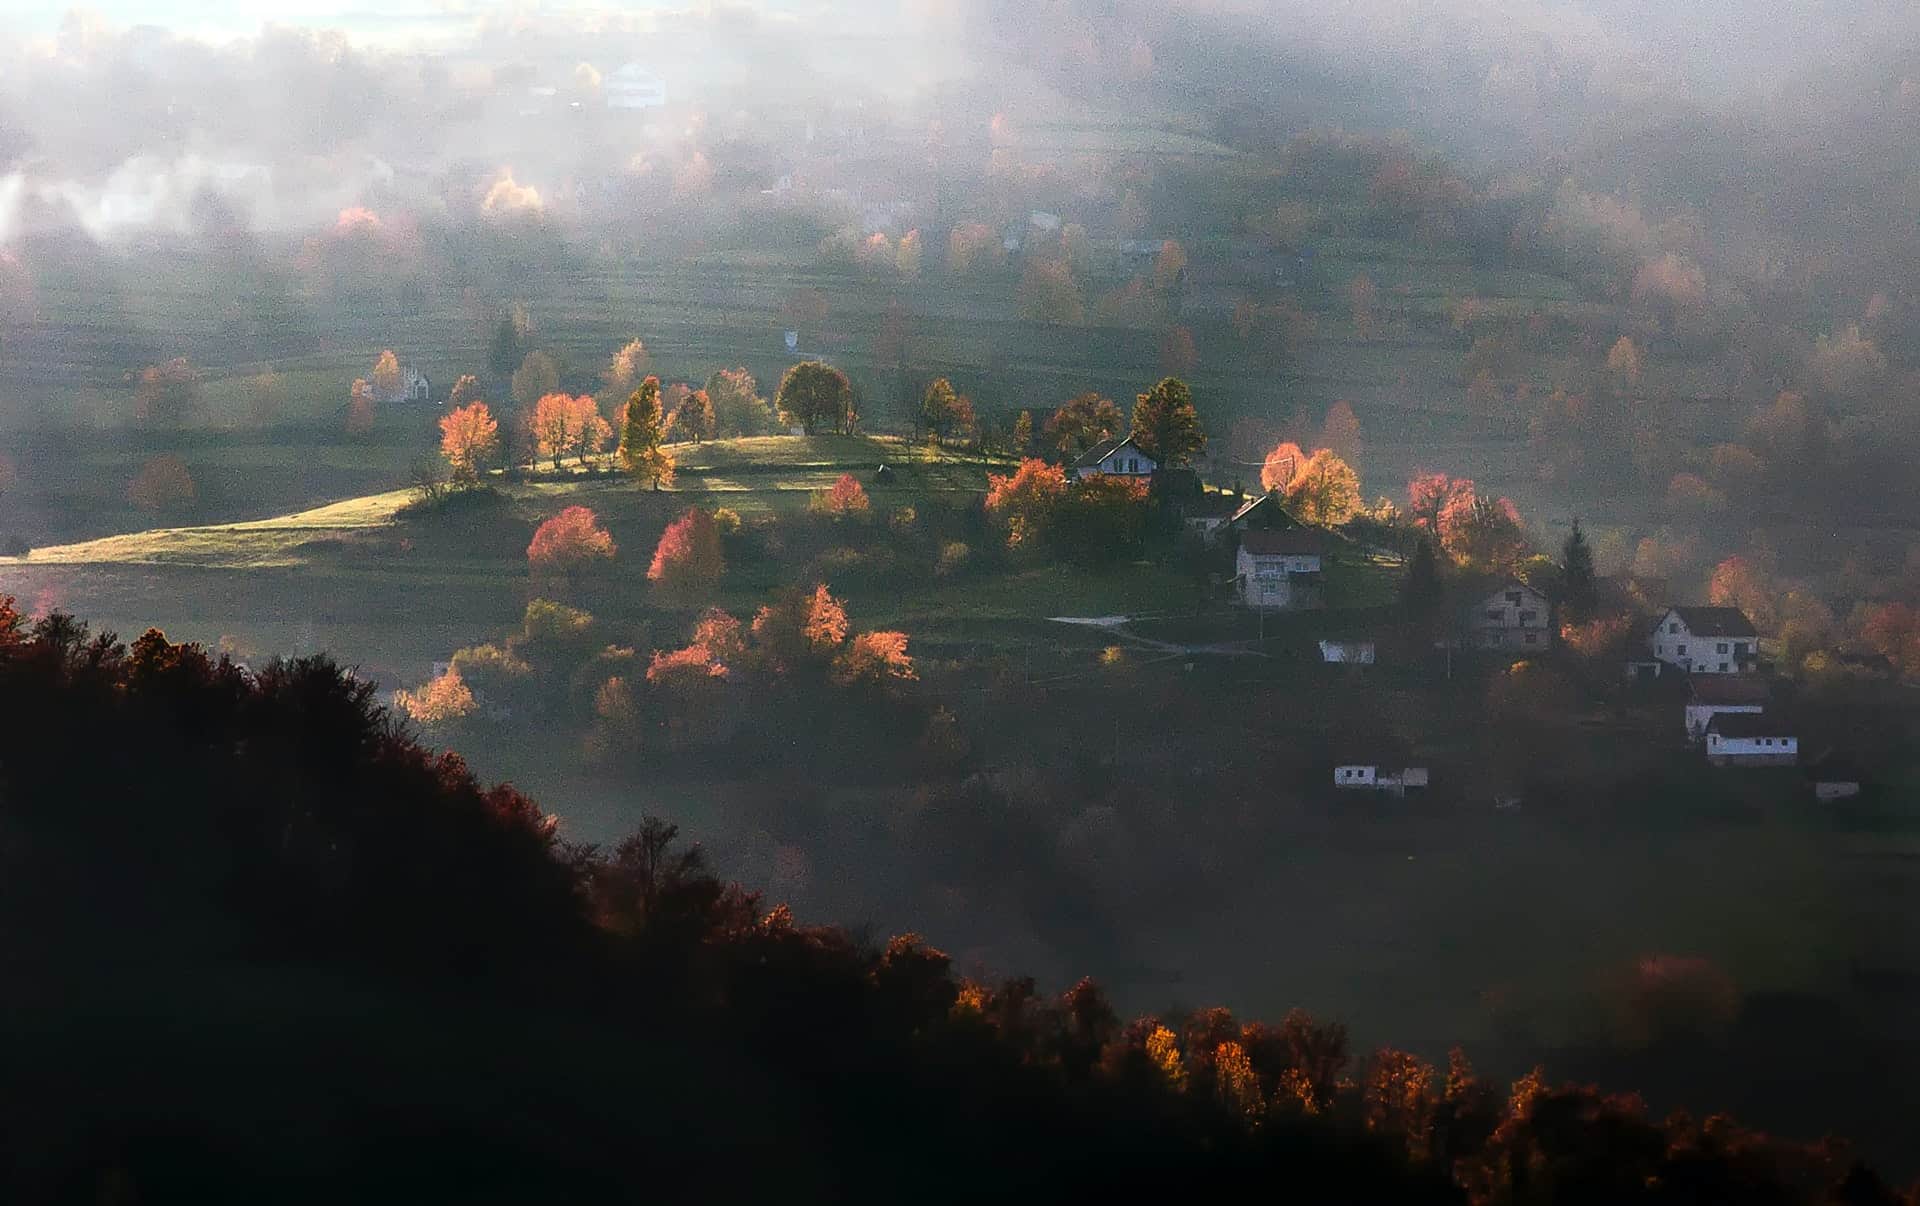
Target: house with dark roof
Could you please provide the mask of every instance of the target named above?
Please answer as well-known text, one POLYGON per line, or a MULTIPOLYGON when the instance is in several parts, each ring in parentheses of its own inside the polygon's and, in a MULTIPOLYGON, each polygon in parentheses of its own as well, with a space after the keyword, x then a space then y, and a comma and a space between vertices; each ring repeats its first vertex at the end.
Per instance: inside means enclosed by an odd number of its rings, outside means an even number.
POLYGON ((1323 606, 1322 585, 1327 543, 1325 535, 1314 528, 1251 530, 1242 534, 1236 560, 1236 583, 1242 605, 1260 609, 1305 609, 1323 606))
POLYGON ((1711 719, 1706 731, 1706 751, 1708 762, 1715 766, 1792 766, 1798 762, 1798 743, 1791 726, 1775 716, 1739 714, 1720 714, 1711 719))
POLYGON ((1670 606, 1660 617, 1646 638, 1654 660, 1687 674, 1739 674, 1756 672, 1759 667, 1758 633, 1750 619, 1736 607, 1670 606))
POLYGON ((1684 706, 1684 723, 1688 741, 1697 743, 1703 739, 1712 720, 1721 715, 1763 715, 1770 701, 1770 689, 1765 681, 1755 676, 1716 675, 1691 676, 1688 681, 1688 698, 1684 706))
POLYGON ((1269 492, 1248 496, 1229 514, 1223 525, 1224 530, 1243 531, 1259 529, 1297 529, 1307 526, 1286 510, 1276 493, 1269 492))
POLYGON ((1470 648, 1532 652, 1544 651, 1552 645, 1551 603, 1542 592, 1513 578, 1484 593, 1476 592, 1460 617, 1465 631, 1464 644, 1470 648))
POLYGON ((1158 466, 1157 461, 1138 447, 1130 434, 1127 438, 1103 440, 1086 450, 1071 466, 1074 478, 1085 478, 1093 476, 1121 476, 1143 478, 1151 478, 1158 466))

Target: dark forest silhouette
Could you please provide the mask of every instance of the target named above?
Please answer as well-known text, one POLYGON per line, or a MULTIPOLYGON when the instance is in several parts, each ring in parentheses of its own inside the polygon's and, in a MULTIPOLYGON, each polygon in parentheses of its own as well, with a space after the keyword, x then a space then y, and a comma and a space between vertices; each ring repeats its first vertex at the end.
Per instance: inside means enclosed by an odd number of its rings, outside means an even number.
POLYGON ((1398 1051, 1352 1059, 1343 1028, 1294 1013, 1276 1025, 1240 1022, 1222 1009, 1124 1023, 1090 981, 1048 998, 1028 979, 983 986, 956 977, 946 956, 910 935, 875 944, 813 926, 720 879, 660 820, 609 850, 566 843, 534 803, 510 787, 482 788, 457 756, 425 751, 373 701, 373 687, 322 657, 278 662, 256 674, 150 631, 129 647, 57 613, 31 624, 0 603, 0 887, 8 994, 0 1179, 15 1201, 862 1200, 1216 1198, 1247 1191, 1298 1202, 1902 1202, 1840 1146, 1786 1144, 1719 1119, 1650 1121, 1636 1100, 1528 1077, 1510 1088, 1478 1082, 1462 1056, 1444 1074, 1398 1051))

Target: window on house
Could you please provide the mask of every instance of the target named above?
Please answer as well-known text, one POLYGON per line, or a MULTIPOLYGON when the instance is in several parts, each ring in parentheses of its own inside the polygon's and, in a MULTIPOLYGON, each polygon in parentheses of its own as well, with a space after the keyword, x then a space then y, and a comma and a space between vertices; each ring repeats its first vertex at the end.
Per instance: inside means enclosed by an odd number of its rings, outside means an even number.
POLYGON ((1677 621, 1676 621, 1669 624, 1668 631, 1671 634, 1676 634, 1680 632, 1681 628, 1681 624, 1677 621))
POLYGON ((1678 655, 1683 656, 1687 655, 1687 646, 1684 644, 1680 644, 1676 646, 1676 651, 1678 655))
POLYGON ((1518 605, 1521 601, 1521 593, 1517 591, 1506 592, 1506 601, 1510 604, 1518 605))
POLYGON ((1719 672, 1726 673, 1729 669, 1729 664, 1725 662, 1719 663, 1719 672))
POLYGON ((1488 609, 1485 613, 1486 620, 1498 622, 1503 619, 1505 613, 1499 609, 1488 609))
POLYGON ((1724 655, 1729 652, 1729 645, 1725 642, 1717 643, 1716 652, 1719 654, 1724 655))
POLYGON ((1523 625, 1529 625, 1535 622, 1537 613, 1529 610, 1524 610, 1519 613, 1519 622, 1523 625))

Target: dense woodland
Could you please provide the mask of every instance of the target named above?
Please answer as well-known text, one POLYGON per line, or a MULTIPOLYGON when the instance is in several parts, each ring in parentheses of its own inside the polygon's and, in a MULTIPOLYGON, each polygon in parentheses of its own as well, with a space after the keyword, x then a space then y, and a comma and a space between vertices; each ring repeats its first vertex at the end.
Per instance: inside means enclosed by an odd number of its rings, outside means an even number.
POLYGON ((909 934, 881 942, 804 924, 783 907, 715 878, 669 824, 654 821, 607 849, 564 843, 533 800, 476 783, 456 754, 430 754, 397 731, 363 684, 322 658, 274 665, 254 675, 150 631, 129 647, 59 614, 28 625, 0 607, 0 695, 12 720, 2 735, 8 954, 18 992, 11 1015, 4 1175, 21 1200, 200 1200, 267 1193, 281 1200, 485 1200, 642 1194, 729 1201, 774 1192, 794 1200, 972 1199, 983 1187, 1085 1201, 1145 1189, 1208 1195, 1277 1186, 1310 1201, 1898 1203, 1901 1199, 1836 1144, 1786 1144, 1718 1118, 1652 1120, 1637 1099, 1529 1075, 1511 1086, 1484 1083, 1459 1051, 1444 1072, 1402 1051, 1352 1052, 1341 1025, 1295 1012, 1274 1023, 1239 1020, 1222 1008, 1125 1020, 1090 980, 1056 995, 1023 978, 981 985, 955 975, 946 956, 909 934))

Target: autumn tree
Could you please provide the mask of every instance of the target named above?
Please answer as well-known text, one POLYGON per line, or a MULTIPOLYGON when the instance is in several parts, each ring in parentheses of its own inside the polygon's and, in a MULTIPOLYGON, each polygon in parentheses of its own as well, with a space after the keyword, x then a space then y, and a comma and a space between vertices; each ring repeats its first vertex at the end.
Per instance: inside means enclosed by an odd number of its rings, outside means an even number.
POLYGON ((1086 563, 1124 559, 1137 553, 1145 531, 1148 482, 1142 478, 1117 475, 1096 475, 1070 483, 1043 526, 1052 545, 1069 559, 1086 563))
POLYGON ((1620 389, 1629 389, 1638 385, 1642 372, 1642 359, 1640 351, 1629 336, 1622 334, 1610 348, 1606 361, 1607 370, 1620 389))
POLYGON ((1064 325, 1077 325, 1084 321, 1084 308, 1079 289, 1065 262, 1051 259, 1034 259, 1027 262, 1017 289, 1018 310, 1021 317, 1030 322, 1064 325))
POLYGON ((658 378, 648 375, 630 397, 623 410, 621 433, 617 456, 623 470, 637 478, 648 478, 655 490, 672 481, 674 461, 662 446, 664 437, 658 378))
POLYGON ((1315 451, 1300 468, 1286 487, 1284 493, 1290 511, 1307 522, 1324 526, 1337 526, 1348 521, 1362 508, 1358 474, 1341 458, 1330 449, 1323 448, 1315 451))
POLYGON ((350 387, 348 408, 346 418, 346 429, 352 434, 365 434, 373 428, 375 417, 375 401, 371 385, 365 379, 356 379, 350 387))
POLYGON ((1163 292, 1180 288, 1184 283, 1188 258, 1183 246, 1176 240, 1168 239, 1163 242, 1155 257, 1153 267, 1153 286, 1163 292))
POLYGON ((1494 572, 1508 572, 1526 551, 1526 537, 1518 511, 1510 499, 1468 495, 1454 499, 1440 517, 1440 534, 1443 546, 1459 563, 1494 572))
POLYGON ((719 530, 710 513, 697 507, 689 509, 664 530, 647 571, 647 578, 663 590, 681 597, 691 597, 711 590, 724 574, 725 566, 719 530))
POLYGON ((176 357, 167 361, 147 366, 137 376, 134 401, 136 419, 144 423, 167 426, 178 425, 198 407, 201 394, 201 377, 185 357, 176 357))
POLYGON ((602 375, 608 397, 618 399, 629 395, 647 374, 651 364, 650 354, 642 341, 635 337, 622 346, 611 358, 602 375))
POLYGON ((669 425, 669 432, 676 440, 689 440, 697 445, 716 434, 717 424, 715 412, 709 396, 704 390, 691 390, 683 397, 673 411, 669 425))
POLYGON ((919 229, 912 229, 905 233, 900 240, 895 254, 897 271, 904 277, 910 280, 918 277, 922 267, 923 257, 923 241, 919 229))
POLYGON ((131 481, 125 493, 129 501, 142 510, 153 512, 172 510, 190 504, 197 497, 197 488, 187 466, 177 455, 165 454, 148 460, 131 481))
POLYGON ((930 382, 924 394, 919 414, 920 425, 940 442, 956 431, 966 432, 974 426, 975 418, 971 400, 957 393, 946 378, 942 377, 930 382))
POLYGON ((499 450, 499 429, 485 402, 475 401, 443 414, 439 424, 442 435, 440 449, 456 482, 469 483, 477 480, 479 473, 499 450))
POLYGON ((511 393, 514 400, 523 407, 532 408, 541 397, 558 392, 560 382, 558 364, 546 353, 538 350, 528 353, 512 376, 511 393))
POLYGON ((821 361, 804 361, 790 367, 783 376, 775 396, 775 405, 784 423, 801 425, 809 435, 824 425, 838 432, 848 432, 854 419, 852 387, 846 375, 838 369, 821 361))
POLYGON ((285 405, 286 395, 285 384, 281 376, 270 368, 260 373, 244 378, 241 387, 248 417, 253 424, 262 426, 275 422, 285 405))
POLYGON ((1350 404, 1342 399, 1335 402, 1326 415, 1321 428, 1321 444, 1350 462, 1360 456, 1363 441, 1361 425, 1350 404))
POLYGON ((417 692, 401 689, 394 694, 394 705, 416 723, 431 727, 450 725, 470 715, 476 709, 475 695, 456 670, 451 668, 430 681, 417 692))
POLYGON ((809 663, 821 663, 830 659, 846 639, 849 627, 844 605, 830 593, 823 583, 812 588, 788 594, 773 604, 761 606, 750 626, 756 650, 775 671, 790 671, 809 663))
POLYGON ((571 573, 613 558, 617 550, 613 538, 599 525, 596 514, 586 506, 569 506, 537 528, 527 549, 527 556, 531 569, 559 573, 571 573))
POLYGON ((459 408, 481 400, 481 389, 478 379, 472 374, 463 374, 456 381, 451 390, 447 403, 448 408, 459 408))
POLYGON ((1066 474, 1058 467, 1038 458, 1029 458, 1022 461, 1015 473, 1008 475, 989 475, 989 486, 985 501, 986 510, 1007 528, 1009 548, 1032 544, 1047 527, 1067 490, 1066 474))
POLYGON ((371 372, 371 383, 377 397, 391 399, 398 395, 401 385, 401 369, 397 356, 390 348, 382 351, 378 356, 371 372))
POLYGON ((1132 418, 1132 438, 1143 451, 1164 467, 1178 467, 1188 464, 1205 446, 1206 440, 1188 386, 1178 378, 1166 377, 1137 398, 1132 418))
POLYGON ((535 443, 536 455, 548 458, 552 469, 558 471, 561 459, 571 453, 575 444, 577 414, 571 396, 556 392, 541 396, 536 402, 529 422, 535 443))
POLYGON ((1262 464, 1261 479, 1262 488, 1270 492, 1286 490, 1307 461, 1307 457, 1299 445, 1291 441, 1281 441, 1266 453, 1262 464))
POLYGON ((998 266, 1003 256, 1000 238, 991 227, 976 222, 957 225, 949 233, 946 264, 950 272, 961 275, 998 266))
POLYGON ((831 670, 833 681, 842 686, 880 686, 917 679, 911 656, 907 652, 908 637, 905 633, 896 631, 874 631, 857 634, 834 658, 831 670))
POLYGON ((1076 396, 1058 408, 1045 424, 1046 439, 1068 457, 1073 457, 1103 440, 1111 438, 1119 433, 1123 420, 1122 414, 1112 401, 1091 391, 1076 396))
POLYGON ((1737 554, 1726 558, 1716 565, 1709 578, 1708 599, 1712 605, 1736 607, 1746 614, 1760 630, 1772 632, 1776 625, 1775 591, 1767 575, 1754 558, 1737 554))
POLYGON ((773 414, 766 400, 758 394, 757 381, 746 368, 720 369, 708 377, 704 389, 713 408, 717 434, 731 436, 751 436, 765 434, 774 428, 773 414))
POLYGON ((1438 472, 1415 473, 1408 483, 1407 490, 1408 503, 1406 513, 1414 527, 1423 528, 1437 539, 1441 536, 1441 517, 1461 499, 1471 501, 1475 492, 1475 483, 1470 479, 1455 479, 1438 472))
POLYGON ((851 474, 843 473, 829 489, 817 493, 810 503, 810 509, 835 519, 864 517, 869 513, 870 501, 864 487, 851 474))

